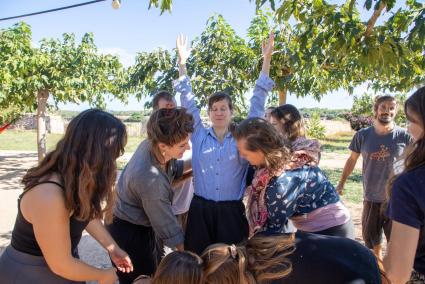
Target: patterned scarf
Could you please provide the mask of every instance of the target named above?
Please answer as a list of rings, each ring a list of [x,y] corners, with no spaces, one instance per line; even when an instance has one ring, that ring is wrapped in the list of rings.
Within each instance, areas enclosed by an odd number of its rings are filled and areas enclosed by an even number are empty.
[[[273,177],[266,168],[261,168],[256,170],[253,180],[251,185],[247,187],[246,193],[248,197],[247,206],[247,216],[249,227],[249,237],[252,237],[257,232],[262,229],[266,222],[268,217],[267,208],[265,198],[266,189],[272,177]],[[292,143],[292,147],[290,162],[285,166],[284,170],[291,170],[299,168],[305,165],[315,166],[319,163],[320,151],[320,145],[318,141],[307,139],[303,137],[299,137]]]
[[[269,171],[265,168],[261,168],[256,170],[253,180],[251,185],[247,187],[246,194],[248,195],[247,208],[247,216],[249,227],[249,237],[251,237],[258,231],[263,227],[267,220],[268,214],[265,200],[265,196],[266,188],[271,178]]]

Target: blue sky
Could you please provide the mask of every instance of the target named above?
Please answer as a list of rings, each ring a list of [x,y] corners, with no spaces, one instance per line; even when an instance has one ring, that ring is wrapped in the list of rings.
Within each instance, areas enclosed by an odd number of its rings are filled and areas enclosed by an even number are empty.
[[[150,51],[158,47],[170,49],[174,47],[176,34],[183,33],[191,39],[200,34],[204,28],[208,18],[215,13],[222,14],[239,35],[244,37],[248,26],[255,13],[255,1],[241,0],[174,0],[172,13],[165,12],[162,16],[158,9],[147,10],[148,0],[122,0],[122,7],[118,10],[111,9],[111,0],[94,4],[56,12],[12,20],[0,21],[0,29],[7,28],[19,21],[24,21],[30,25],[32,29],[34,45],[38,43],[42,38],[60,38],[63,33],[74,33],[79,39],[86,31],[94,34],[95,42],[101,52],[111,53],[119,55],[122,62],[126,66],[131,65],[137,52]],[[11,1],[1,0],[0,5],[0,18],[35,12],[84,2],[89,0],[15,0]],[[341,90],[324,96],[320,103],[310,98],[302,98],[298,99],[293,95],[289,95],[288,102],[300,107],[350,108],[353,100],[346,91]],[[143,102],[139,102],[131,96],[128,106],[114,100],[107,103],[107,108],[111,110],[139,110],[143,108]],[[86,104],[77,105],[73,104],[60,105],[60,109],[79,110],[87,108]],[[356,95],[364,92],[365,87],[354,90]],[[365,19],[369,16],[365,14]]]

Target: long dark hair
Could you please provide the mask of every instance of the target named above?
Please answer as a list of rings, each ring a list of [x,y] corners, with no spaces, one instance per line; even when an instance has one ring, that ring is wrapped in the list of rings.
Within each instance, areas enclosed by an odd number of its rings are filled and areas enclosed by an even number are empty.
[[[116,159],[123,153],[127,138],[125,126],[119,119],[108,113],[98,109],[90,109],[81,113],[70,122],[62,139],[57,143],[56,148],[43,159],[38,166],[31,168],[23,178],[22,182],[27,190],[31,188],[41,181],[46,180],[53,174],[58,174],[65,189],[65,207],[77,218],[81,220],[89,220],[102,217],[103,213],[108,212],[112,209],[114,197],[113,191],[116,175]],[[107,206],[102,206],[104,201]]]
[[[389,182],[387,186],[387,192],[388,198],[390,198],[393,184],[399,175],[417,168],[421,166],[425,165],[425,140],[423,136],[417,140],[413,142],[410,146],[408,146],[402,158],[404,159],[404,168],[402,172],[397,175],[393,175]],[[404,110],[407,118],[410,121],[414,121],[421,124],[424,129],[425,123],[425,86],[419,89],[407,99],[404,106]],[[411,117],[413,112],[420,121],[416,121]]]

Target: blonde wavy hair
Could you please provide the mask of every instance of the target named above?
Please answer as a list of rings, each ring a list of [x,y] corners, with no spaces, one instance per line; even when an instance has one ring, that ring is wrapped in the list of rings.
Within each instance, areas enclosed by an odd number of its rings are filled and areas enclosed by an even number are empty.
[[[215,244],[208,247],[203,253],[201,257],[204,263],[204,283],[209,284],[260,284],[283,278],[289,275],[292,270],[292,266],[290,260],[286,257],[295,251],[294,235],[274,235],[272,236],[255,236],[241,245],[235,246],[236,245]]]

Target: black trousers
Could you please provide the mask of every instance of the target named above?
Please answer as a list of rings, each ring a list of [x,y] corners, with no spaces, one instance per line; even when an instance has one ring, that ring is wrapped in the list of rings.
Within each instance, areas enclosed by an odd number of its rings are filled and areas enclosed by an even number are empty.
[[[157,266],[157,252],[155,244],[155,235],[152,227],[148,227],[140,225],[136,225],[121,219],[114,217],[112,223],[106,227],[110,234],[121,248],[128,253],[133,264],[134,270],[130,273],[123,273],[117,270],[117,274],[119,278],[120,284],[130,284],[140,275],[153,275]]]
[[[211,201],[195,195],[191,203],[188,215],[187,226],[185,236],[185,250],[189,250],[200,255],[206,247],[212,244],[217,243],[236,244],[247,239],[249,230],[245,212],[245,207],[242,201]]]

